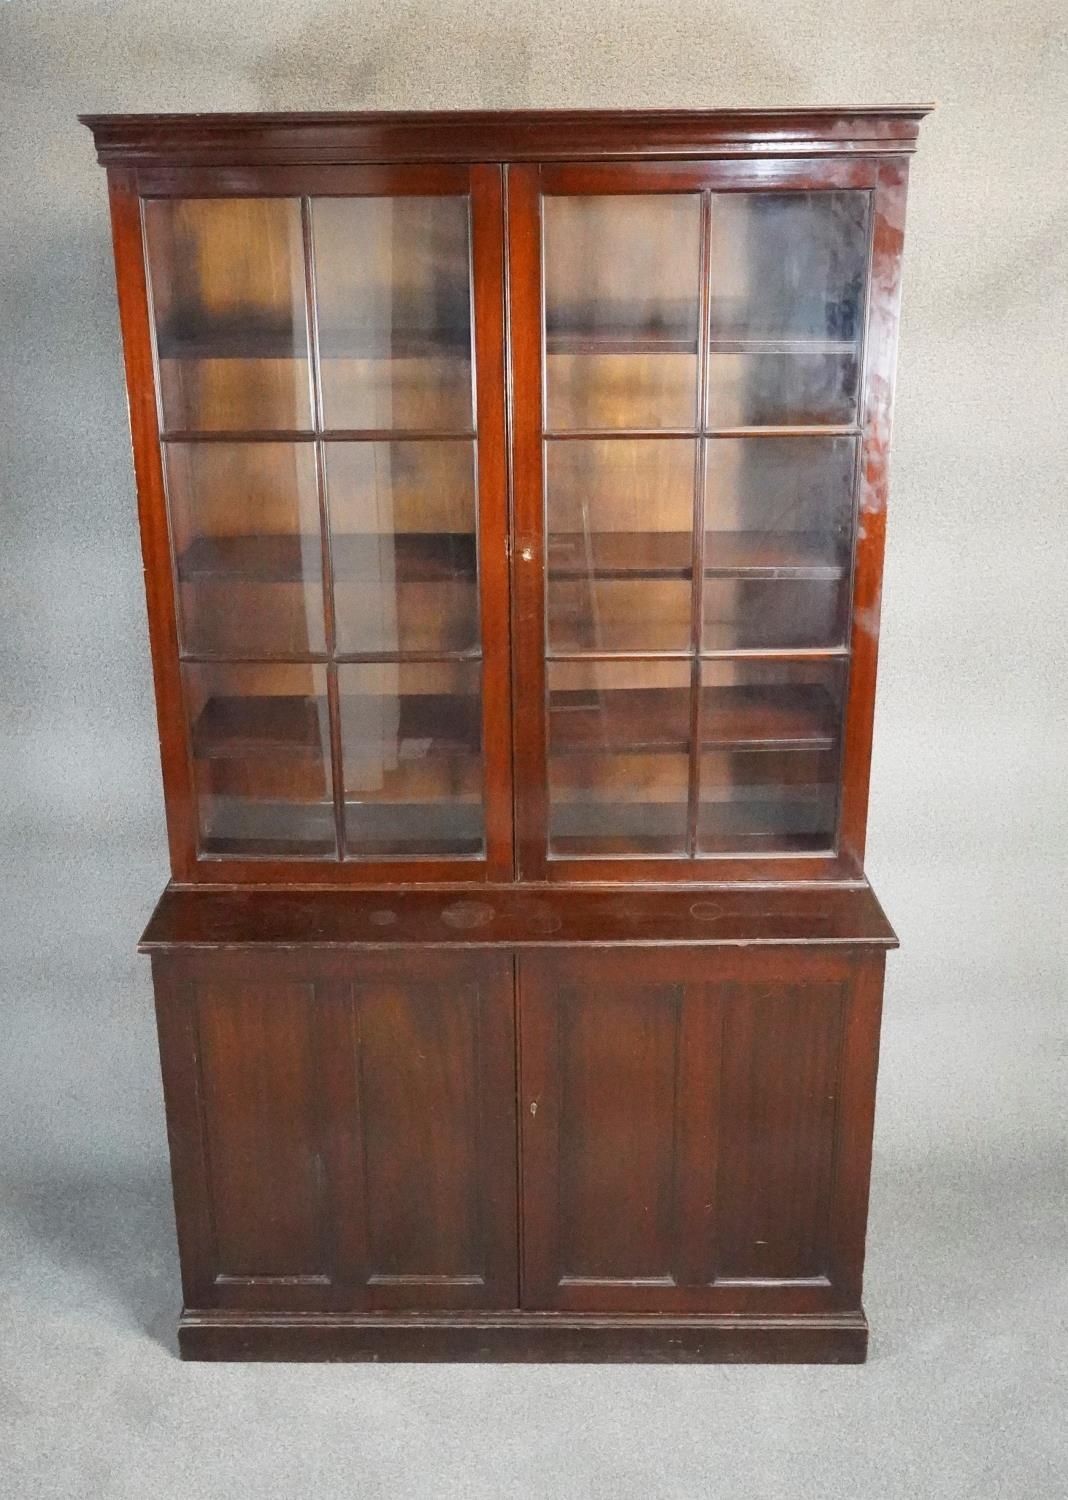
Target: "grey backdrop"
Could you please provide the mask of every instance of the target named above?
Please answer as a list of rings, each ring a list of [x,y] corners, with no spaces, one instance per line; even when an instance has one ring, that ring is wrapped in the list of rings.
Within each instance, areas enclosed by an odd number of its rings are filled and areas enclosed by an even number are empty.
[[[1064,11],[1057,0],[975,4],[973,0],[798,0],[779,6],[716,0],[297,0],[199,5],[190,0],[8,0],[0,5],[0,297],[2,948],[0,1315],[0,1493],[4,1496],[335,1496],[850,1497],[1064,1496],[1065,1149],[1066,541],[1064,506],[1068,80]],[[103,178],[76,111],[862,103],[936,97],[941,108],[924,126],[912,184],[868,871],[904,942],[889,970],[866,1299],[877,1332],[864,1370],[180,1366],[171,1347],[178,1292],[147,967],[133,947],[167,869]]]

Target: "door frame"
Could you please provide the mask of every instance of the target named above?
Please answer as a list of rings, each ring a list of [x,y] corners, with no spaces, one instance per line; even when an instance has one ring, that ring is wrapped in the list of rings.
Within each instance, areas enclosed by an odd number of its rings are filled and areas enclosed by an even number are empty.
[[[110,167],[108,174],[118,296],[130,414],[172,873],[179,883],[330,886],[423,883],[479,884],[513,878],[513,842],[505,338],[503,171],[498,164],[427,163],[410,165],[255,165]],[[142,206],[144,199],[195,197],[280,197],[301,199],[304,220],[307,202],[314,197],[429,196],[468,195],[470,202],[479,590],[481,646],[485,852],[482,858],[344,859],[308,859],[219,857],[198,855],[197,812],[191,748],[182,688],[177,622],[177,589],[168,520]],[[336,711],[330,712],[335,805],[342,771]],[[312,360],[316,355],[313,311],[314,277],[305,265]],[[317,417],[306,439],[321,446],[321,426]],[[319,464],[320,505],[324,482]]]
[[[185,1306],[199,1310],[400,1312],[511,1309],[518,1305],[516,1066],[513,963],[507,950],[430,949],[346,952],[311,948],[183,950],[153,955],[153,978]],[[390,1275],[375,1271],[366,1194],[366,1151],[361,1129],[360,992],[366,986],[439,991],[435,998],[446,1008],[458,986],[474,987],[478,1130],[472,1178],[479,1203],[481,1270],[458,1276]],[[308,1044],[319,1072],[321,1092],[310,1104],[317,1142],[320,1263],[301,1276],[227,1275],[221,1264],[213,1203],[210,1124],[206,1107],[197,985],[210,985],[224,1005],[227,986],[246,993],[258,983],[306,988]]]
[[[855,156],[826,159],[756,159],[508,165],[506,183],[509,316],[508,348],[512,458],[512,611],[516,857],[519,879],[555,882],[690,883],[854,878],[862,872],[870,770],[892,405],[899,311],[908,157]],[[848,662],[848,689],[843,720],[838,837],[835,852],[806,855],[619,857],[551,857],[548,846],[548,721],[546,691],[546,569],[544,439],[543,273],[541,247],[541,198],[546,195],[650,194],[857,189],[871,194],[870,260],[856,425],[859,451],[854,502],[856,519]]]
[[[830,947],[802,951],[785,945],[764,950],[667,948],[545,951],[520,954],[518,962],[520,1191],[522,1205],[521,1304],[525,1310],[582,1313],[801,1314],[860,1308],[885,954]],[[561,1027],[567,996],[612,995],[617,988],[644,986],[669,992],[675,1015],[675,1103],[671,1180],[676,1241],[675,1275],[628,1279],[569,1277],[562,1262],[560,1177],[564,1154],[560,1137],[566,1042]],[[734,985],[765,993],[768,1005],[790,1005],[788,988],[806,983],[839,986],[838,1049],[832,1063],[836,1084],[825,1199],[827,1265],[823,1275],[784,1279],[719,1274],[715,1209],[727,1032]],[[790,1061],[785,1055],[775,1066],[787,1069]]]

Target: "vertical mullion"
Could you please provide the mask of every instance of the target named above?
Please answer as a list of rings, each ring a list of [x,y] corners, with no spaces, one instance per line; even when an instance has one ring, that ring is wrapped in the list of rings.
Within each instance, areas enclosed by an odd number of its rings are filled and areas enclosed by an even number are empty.
[[[695,441],[694,512],[692,549],[690,729],[686,853],[692,860],[696,855],[700,783],[701,728],[701,648],[703,611],[705,504],[705,460],[710,301],[711,214],[712,193],[701,194],[701,220],[697,387],[698,410]]]
[[[331,760],[331,778],[337,859],[345,858],[344,801],[344,783],[343,776],[333,580],[332,538],[327,500],[318,318],[316,279],[310,197],[301,198],[301,212],[305,274],[306,313],[308,325],[317,494],[320,523],[325,637],[327,654],[327,691]]]

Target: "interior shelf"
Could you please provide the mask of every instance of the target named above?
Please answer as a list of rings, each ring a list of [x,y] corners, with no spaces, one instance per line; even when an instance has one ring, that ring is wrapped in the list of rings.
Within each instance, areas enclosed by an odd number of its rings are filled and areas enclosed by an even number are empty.
[[[311,696],[246,696],[212,696],[205,704],[193,728],[194,753],[201,759],[266,757],[292,759],[321,759],[325,731],[326,703]],[[469,695],[411,694],[381,702],[397,703],[396,721],[390,725],[390,739],[431,746],[435,754],[477,754],[482,740],[479,700]],[[382,745],[385,731],[376,723],[373,735],[364,734],[361,706],[369,700],[342,696],[340,702],[343,738],[349,754],[358,753],[361,745]]]
[[[612,355],[696,354],[700,343],[694,334],[680,330],[599,330],[593,331],[560,329],[546,335],[546,352],[551,355],[562,354]],[[712,337],[708,347],[716,353],[762,354],[832,354],[856,350],[856,341],[828,338],[782,338],[723,333]]]
[[[321,760],[326,716],[326,703],[314,697],[293,695],[213,696],[208,699],[196,720],[192,733],[194,753],[199,759],[254,758]]]
[[[552,533],[548,540],[549,577],[553,581],[589,579],[690,579],[693,542],[691,532],[622,532]],[[832,581],[842,578],[844,565],[828,555],[828,538],[815,534],[724,531],[706,533],[704,569],[705,577],[724,577]]]
[[[481,854],[484,846],[481,802],[442,801],[357,803],[351,800],[345,804],[346,847],[348,858],[401,858],[414,856],[469,857]]]
[[[569,330],[549,331],[546,336],[546,352],[550,355],[595,355],[599,356],[665,354],[697,354],[698,340],[692,333],[672,329],[658,330],[622,329],[618,331],[599,331]]]
[[[553,754],[688,752],[691,700],[689,689],[651,688],[598,694],[580,691],[554,693],[550,703],[550,741]],[[811,684],[704,688],[701,705],[701,748],[735,747],[828,749],[836,740],[837,716],[834,701],[824,688]]]
[[[331,538],[334,577],[346,581],[434,582],[473,578],[476,570],[476,543],[473,534],[420,532],[383,535],[340,533]],[[554,533],[548,539],[549,577],[556,582],[589,579],[689,579],[693,555],[691,532],[638,532]],[[319,570],[319,536],[291,534],[198,537],[178,556],[178,576],[183,583],[211,580],[302,583]],[[710,532],[706,536],[704,576],[832,581],[842,578],[845,565],[828,556],[828,538],[804,533]]]
[[[348,800],[345,805],[347,857],[390,858],[420,856],[473,856],[482,852],[483,840],[481,804],[454,801],[394,802],[367,803]],[[212,799],[211,817],[204,838],[204,851],[215,856],[335,856],[334,806],[330,800],[301,802],[217,796]]]
[[[158,330],[157,351],[160,360],[238,360],[307,358],[309,348],[303,327],[286,324],[255,324],[244,321],[234,324],[214,322],[207,326],[177,325]],[[470,329],[444,327],[436,330],[395,328],[390,330],[321,330],[319,340],[319,354],[321,359],[374,360],[435,357],[470,358],[471,349]]]
[[[681,855],[685,848],[687,812],[686,803],[643,801],[594,800],[572,801],[558,798],[553,801],[550,834],[550,849],[557,855],[592,853],[603,855],[632,855],[637,852],[645,854]]]
[[[681,855],[684,850],[686,830],[686,803],[599,801],[571,802],[557,798],[552,806],[551,851],[557,855]],[[801,799],[769,799],[760,805],[746,804],[734,818],[725,820],[715,829],[700,828],[697,855],[778,853],[814,853],[828,849],[831,840],[828,832],[798,826],[812,821],[811,805]]]
[[[816,338],[800,338],[764,337],[731,333],[724,331],[715,333],[710,341],[710,348],[716,353],[733,353],[756,354],[762,353],[813,354],[850,352],[856,350],[856,339]]]
[[[476,541],[471,533],[339,534],[332,536],[331,547],[334,578],[343,581],[439,582],[473,578],[476,570]],[[199,537],[178,556],[178,576],[184,582],[221,579],[263,582],[306,582],[310,563],[313,572],[319,571],[319,536],[289,535],[246,535],[227,537]]]

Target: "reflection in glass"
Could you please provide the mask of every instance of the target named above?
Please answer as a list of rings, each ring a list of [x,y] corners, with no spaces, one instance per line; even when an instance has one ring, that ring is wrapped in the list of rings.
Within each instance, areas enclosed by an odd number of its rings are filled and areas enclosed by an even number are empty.
[[[547,417],[549,429],[692,428],[696,406],[700,214],[699,195],[669,195],[544,198],[544,237]]]
[[[703,647],[708,650],[842,646],[846,638],[856,439],[844,437],[774,437],[762,438],[714,438],[706,443]]]
[[[312,444],[210,442],[164,444],[166,485],[179,598],[182,648],[195,655],[293,657],[325,651],[321,540],[314,453]]]
[[[479,662],[466,661],[433,663],[373,663],[338,667],[344,772],[346,853],[359,859],[473,856],[483,853],[484,823]]]
[[[473,442],[449,441],[328,443],[326,453],[337,642],[341,653],[379,654],[472,651],[479,645],[475,504],[475,459]]]
[[[299,201],[291,199],[220,198],[216,199],[146,199],[143,206],[159,373],[159,391],[164,430],[306,430],[312,425],[302,228]]]
[[[698,822],[698,853],[808,850],[830,848],[834,839],[845,661],[758,660],[709,660],[702,663],[700,798]]]
[[[826,852],[833,848],[837,805],[838,754],[820,749],[769,749],[751,751],[720,750],[702,753],[700,768],[700,799],[698,817],[698,853]]]
[[[224,664],[185,663],[182,670],[190,732],[202,854],[244,857],[332,857],[336,856],[325,667],[312,665]]]
[[[868,257],[868,194],[860,191],[713,194],[711,220],[711,340],[708,375],[708,422],[710,426],[844,424],[855,418]]]
[[[321,385],[325,426],[329,429],[468,431],[472,426],[472,357],[469,220],[467,197],[400,197],[392,198],[323,198],[312,201]]]
[[[844,661],[840,660],[755,660],[742,658],[709,660],[702,663],[702,745],[744,745],[753,746],[795,744],[829,746],[839,734]]]
[[[685,852],[690,725],[690,667],[686,661],[558,662],[548,663],[549,736],[550,848],[556,854],[676,854]]]
[[[550,650],[567,651],[686,650],[690,639],[695,443],[685,439],[550,440],[546,446],[548,569],[548,627]]]

